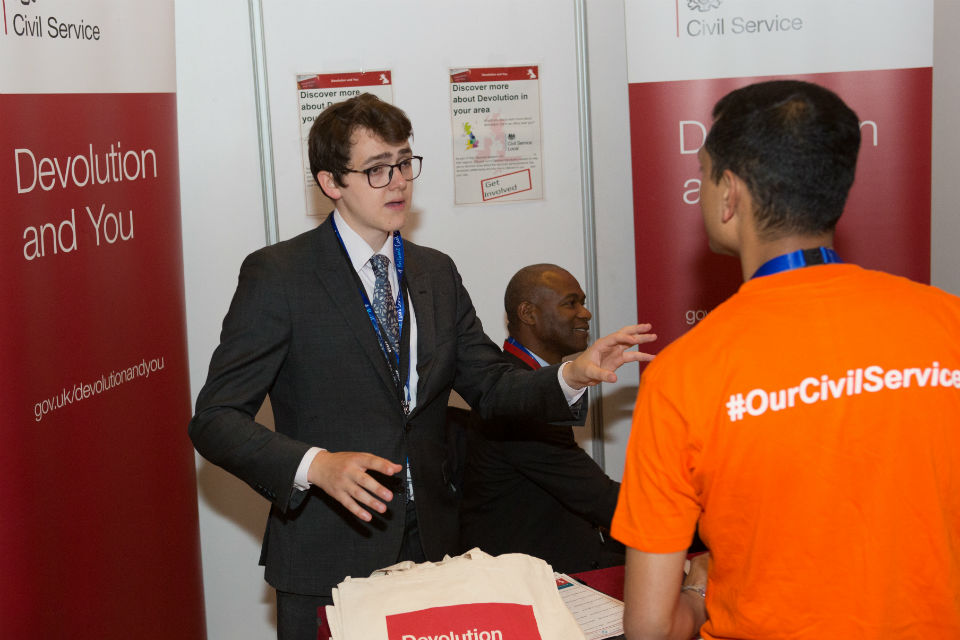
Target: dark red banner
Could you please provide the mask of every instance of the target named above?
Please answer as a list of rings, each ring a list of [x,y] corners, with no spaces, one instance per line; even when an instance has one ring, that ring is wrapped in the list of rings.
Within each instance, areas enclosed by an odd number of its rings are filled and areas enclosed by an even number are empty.
[[[193,639],[205,637],[193,451],[185,432],[190,413],[182,267],[175,93],[154,94],[0,95],[0,211],[0,289],[4,306],[0,329],[3,421],[0,454],[0,547],[6,551],[0,594],[0,638],[81,638]]]
[[[734,293],[742,282],[738,260],[709,252],[698,204],[698,162],[696,154],[711,124],[711,111],[716,101],[731,90],[766,78],[730,78],[633,84],[629,85],[637,282],[638,318],[654,325],[660,349],[702,319],[707,312]],[[861,121],[862,143],[855,182],[844,214],[837,228],[836,249],[844,261],[909,277],[920,282],[930,282],[930,201],[932,72],[931,68],[783,76],[817,82],[837,92],[857,113]]]

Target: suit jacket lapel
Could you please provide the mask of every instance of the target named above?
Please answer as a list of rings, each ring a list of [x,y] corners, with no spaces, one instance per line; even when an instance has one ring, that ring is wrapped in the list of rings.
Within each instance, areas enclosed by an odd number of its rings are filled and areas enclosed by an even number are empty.
[[[392,377],[359,293],[357,281],[352,270],[352,266],[345,257],[328,218],[316,231],[315,240],[316,274],[321,285],[326,291],[334,309],[342,315],[350,331],[351,336],[330,336],[334,340],[349,341],[351,337],[355,339],[361,351],[368,359],[391,394],[396,393]],[[360,357],[351,355],[356,351],[341,343],[337,348],[343,351],[346,357]]]
[[[422,405],[421,400],[426,398],[425,392],[432,368],[437,339],[436,322],[432,279],[430,273],[422,262],[416,246],[405,242],[405,277],[410,298],[416,317],[418,346],[417,351],[417,373],[419,377],[417,393],[417,407]]]

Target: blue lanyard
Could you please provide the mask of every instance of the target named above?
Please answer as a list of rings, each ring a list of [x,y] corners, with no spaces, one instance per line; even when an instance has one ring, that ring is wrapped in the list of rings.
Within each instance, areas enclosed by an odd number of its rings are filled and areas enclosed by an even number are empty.
[[[821,246],[817,248],[799,250],[776,257],[766,262],[755,272],[751,278],[755,278],[814,265],[834,263],[842,263],[842,261],[833,249]]]
[[[393,231],[393,240],[394,262],[396,267],[398,290],[396,305],[398,317],[399,336],[403,336],[403,328],[406,318],[406,303],[403,295],[404,251],[400,231]],[[399,350],[394,352],[388,341],[383,337],[380,326],[365,290],[361,283],[358,289],[363,301],[369,319],[375,332],[382,351],[390,361],[392,355],[393,364],[391,368],[394,380],[399,386],[400,382],[399,378],[400,354]],[[405,410],[408,410],[408,404],[410,400],[409,379],[409,371],[403,383],[404,395],[403,401]],[[348,252],[338,229],[335,219],[331,214],[330,221],[336,236],[345,254],[349,256]]]

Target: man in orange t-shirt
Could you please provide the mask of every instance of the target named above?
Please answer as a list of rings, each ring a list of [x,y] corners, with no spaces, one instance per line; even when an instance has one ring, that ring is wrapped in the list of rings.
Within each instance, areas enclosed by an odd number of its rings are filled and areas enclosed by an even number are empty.
[[[699,155],[702,170],[701,207],[711,249],[739,257],[745,281],[738,292],[657,357],[641,380],[613,534],[627,545],[625,630],[628,638],[690,637],[699,629],[704,638],[960,638],[960,299],[906,279],[842,263],[832,249],[833,231],[852,183],[860,139],[857,116],[830,90],[798,81],[772,81],[741,88],[722,99],[714,109],[714,124]],[[701,536],[711,551],[708,571],[698,561],[685,579],[681,568],[698,520]]]

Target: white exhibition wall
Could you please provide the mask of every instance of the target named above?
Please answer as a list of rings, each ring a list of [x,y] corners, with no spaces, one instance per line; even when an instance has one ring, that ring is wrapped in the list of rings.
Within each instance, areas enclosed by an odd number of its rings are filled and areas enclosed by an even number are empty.
[[[956,118],[960,110],[960,45],[953,36],[953,30],[960,22],[960,4],[952,0],[935,0],[934,19],[933,123],[932,128],[932,166],[931,283],[960,296],[960,254],[957,250],[960,245],[960,216],[957,212],[958,204],[956,177],[960,167],[960,130]]]
[[[247,253],[265,244],[247,0],[232,0],[215,3],[176,3],[177,88],[181,183],[181,203],[188,346],[193,401],[203,382],[212,350],[219,341],[220,324],[236,284],[239,263]],[[246,639],[275,637],[273,592],[268,590],[257,562],[268,506],[246,484],[197,458],[199,512],[208,638]]]
[[[583,282],[586,271],[580,181],[574,2],[489,0],[481,5],[435,0],[404,3],[369,0],[344,3],[300,0],[264,3],[263,18],[280,238],[290,237],[316,223],[304,215],[295,86],[295,74],[380,69],[393,70],[394,102],[406,110],[414,124],[416,152],[425,156],[424,175],[416,182],[415,221],[406,235],[417,242],[440,248],[454,257],[489,335],[497,342],[505,336],[501,295],[509,275],[525,264],[543,261],[562,263]],[[194,397],[202,385],[243,256],[266,243],[249,6],[247,0],[226,0],[216,3],[176,3],[178,109],[185,276],[191,384]],[[453,67],[531,64],[540,64],[545,190],[543,201],[485,206],[453,206],[451,128],[448,108],[448,70]],[[594,328],[598,336],[634,320],[636,310],[626,64],[622,0],[586,0],[592,120],[598,297]],[[273,634],[274,596],[256,563],[268,504],[241,482],[198,457],[198,485],[208,633],[211,640],[266,638]],[[949,0],[937,0],[934,84],[933,282],[960,294],[960,260],[953,249],[960,240],[960,226],[949,187],[960,164],[954,115],[960,110],[960,46],[948,37],[948,25],[960,24],[960,7]],[[621,373],[620,383],[604,386],[604,458],[609,475],[620,478],[638,373],[633,367]]]

